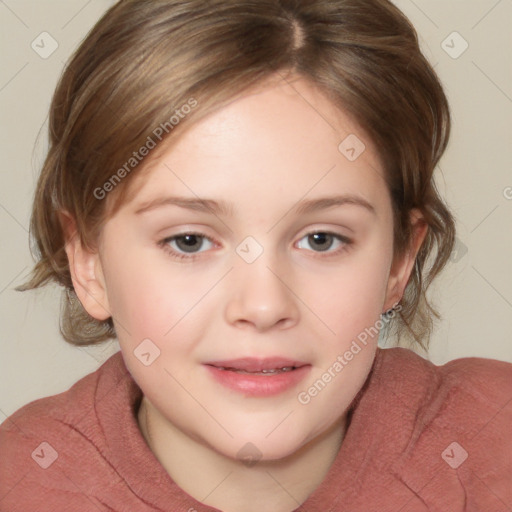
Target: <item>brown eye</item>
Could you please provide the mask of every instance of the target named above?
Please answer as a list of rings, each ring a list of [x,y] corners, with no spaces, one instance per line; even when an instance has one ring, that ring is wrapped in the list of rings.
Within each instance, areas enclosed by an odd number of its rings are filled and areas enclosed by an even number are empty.
[[[342,250],[344,246],[352,244],[351,240],[341,235],[335,233],[320,231],[306,234],[299,242],[299,248],[304,249],[308,248],[300,245],[306,239],[308,247],[314,252],[325,252],[329,254],[336,254],[340,249]],[[333,248],[334,246],[334,250],[329,250]]]
[[[208,249],[212,248],[215,243],[205,235],[198,233],[183,233],[169,237],[168,237],[160,241],[158,245],[162,247],[167,252],[172,256],[176,258],[182,259],[186,258],[191,259]]]
[[[187,235],[182,235],[174,237],[174,239],[178,248],[183,251],[192,253],[201,248],[203,244],[204,239],[200,235],[192,234],[185,234]]]
[[[308,241],[312,247],[316,247],[320,251],[324,251],[330,248],[333,244],[334,238],[331,234],[325,233],[315,233],[308,236]]]

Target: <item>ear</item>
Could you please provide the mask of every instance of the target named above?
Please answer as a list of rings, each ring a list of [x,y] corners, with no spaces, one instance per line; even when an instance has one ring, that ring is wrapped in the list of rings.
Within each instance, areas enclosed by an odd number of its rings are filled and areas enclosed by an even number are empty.
[[[428,226],[421,212],[417,209],[412,209],[410,216],[410,221],[412,229],[412,235],[411,244],[408,251],[400,258],[395,259],[392,265],[388,282],[384,311],[388,310],[398,303],[402,298],[410,276],[415,263],[416,257],[428,231]]]
[[[108,319],[111,315],[106,290],[104,277],[98,251],[93,252],[84,247],[77,232],[74,218],[68,212],[60,211],[59,216],[66,243],[65,250],[67,255],[72,282],[76,295],[87,312],[94,318],[101,321]]]

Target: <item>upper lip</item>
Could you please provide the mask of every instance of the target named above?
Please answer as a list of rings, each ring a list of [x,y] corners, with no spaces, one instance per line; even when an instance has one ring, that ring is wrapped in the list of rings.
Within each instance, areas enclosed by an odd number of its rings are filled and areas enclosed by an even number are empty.
[[[243,370],[253,372],[290,367],[296,367],[296,368],[308,365],[308,363],[283,357],[257,358],[248,357],[250,358],[240,358],[228,360],[222,360],[204,363],[205,364],[210,366],[235,369],[236,370]]]

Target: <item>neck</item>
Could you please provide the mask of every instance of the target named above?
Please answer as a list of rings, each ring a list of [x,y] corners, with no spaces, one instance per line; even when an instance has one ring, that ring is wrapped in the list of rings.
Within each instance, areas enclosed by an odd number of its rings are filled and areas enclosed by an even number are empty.
[[[346,428],[346,415],[342,418],[327,431],[306,444],[293,454],[283,459],[268,461],[262,460],[250,465],[223,455],[196,439],[192,439],[165,419],[153,405],[144,397],[138,413],[138,421],[142,435],[159,461],[173,480],[181,489],[200,502],[226,512],[255,512],[263,509],[269,512],[289,512],[297,509],[320,484],[325,477],[339,450]]]

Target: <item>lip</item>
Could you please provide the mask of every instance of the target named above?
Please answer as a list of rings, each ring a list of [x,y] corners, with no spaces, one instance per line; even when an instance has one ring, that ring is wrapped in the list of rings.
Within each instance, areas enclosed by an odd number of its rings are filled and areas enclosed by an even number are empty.
[[[228,388],[247,396],[273,396],[284,392],[296,386],[310,372],[311,364],[282,357],[262,358],[242,358],[204,363],[205,367],[216,381]],[[293,370],[275,373],[257,373],[253,374],[240,372],[260,372],[293,367]]]
[[[278,357],[260,358],[251,357],[226,360],[222,360],[205,363],[205,364],[217,367],[232,368],[232,369],[249,371],[250,372],[254,372],[278,368],[291,367],[296,367],[298,368],[309,364],[304,362],[287,358],[276,356]]]

